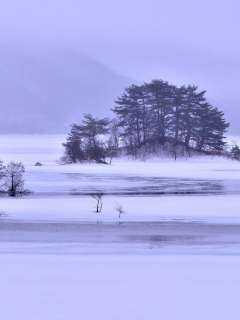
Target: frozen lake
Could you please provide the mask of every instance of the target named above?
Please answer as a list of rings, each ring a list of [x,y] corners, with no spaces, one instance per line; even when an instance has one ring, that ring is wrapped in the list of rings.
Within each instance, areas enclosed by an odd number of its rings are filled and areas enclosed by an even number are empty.
[[[27,197],[11,198],[1,197],[1,209],[6,213],[0,219],[12,221],[17,220],[72,222],[83,223],[154,222],[168,222],[183,221],[187,223],[196,222],[208,224],[240,224],[239,206],[240,184],[240,162],[224,158],[205,156],[196,156],[189,158],[178,158],[176,162],[171,158],[152,158],[145,162],[136,161],[126,158],[114,159],[112,165],[82,164],[60,166],[55,162],[63,153],[62,143],[66,137],[62,135],[41,135],[27,136],[6,135],[0,137],[2,159],[5,164],[11,161],[20,161],[25,165],[26,171],[24,178],[26,187],[32,190],[33,194]],[[104,192],[102,213],[95,213],[95,200],[90,196],[98,190]],[[120,219],[114,207],[119,202],[126,212]],[[33,166],[38,161],[44,165],[40,167]]]
[[[144,254],[187,254],[201,254],[205,253],[214,255],[229,254],[240,255],[240,225],[234,224],[224,224],[193,222],[176,221],[168,222],[129,222],[107,223],[97,222],[97,223],[38,221],[0,221],[0,253],[6,253],[19,252],[26,253],[79,254],[127,254],[134,254],[139,253]]]
[[[100,165],[92,164],[60,166],[55,162],[63,153],[61,144],[65,139],[63,135],[10,136],[0,136],[1,157],[5,164],[11,161],[21,161],[25,166],[25,185],[34,192],[31,196],[13,198],[1,197],[0,209],[6,213],[0,217],[0,258],[1,268],[0,279],[2,287],[0,295],[2,303],[0,318],[6,320],[66,320],[85,319],[90,320],[135,319],[214,320],[239,319],[240,217],[239,205],[240,187],[240,162],[216,157],[200,156],[186,159],[181,157],[175,161],[171,158],[149,159],[146,163],[124,158],[114,160],[112,165]],[[95,200],[89,195],[97,190],[104,192],[102,213],[94,212]],[[119,217],[115,208],[116,202],[122,204],[126,213]],[[42,163],[40,168],[33,165],[38,161]]]
[[[101,190],[106,195],[149,195],[200,194],[240,194],[240,184],[239,180],[218,180],[200,179],[165,177],[158,177],[142,175],[97,173],[92,174],[88,173],[64,173],[60,172],[54,173],[44,172],[44,170],[39,169],[39,173],[33,172],[29,172],[26,176],[29,185],[34,191],[35,195],[50,195],[54,193],[58,194],[85,195],[92,193],[97,190]]]

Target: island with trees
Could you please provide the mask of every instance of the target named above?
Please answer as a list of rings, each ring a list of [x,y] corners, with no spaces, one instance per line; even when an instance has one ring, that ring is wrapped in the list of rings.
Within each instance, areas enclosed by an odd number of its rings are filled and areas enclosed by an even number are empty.
[[[223,113],[209,103],[205,97],[206,91],[199,91],[197,86],[191,85],[178,87],[162,80],[153,80],[149,83],[145,83],[141,86],[133,85],[126,88],[121,96],[116,99],[113,111],[115,115],[114,119],[105,118],[101,119],[95,118],[90,114],[85,114],[81,124],[72,124],[70,132],[67,137],[67,141],[63,145],[65,150],[64,155],[59,162],[63,164],[81,162],[89,162],[106,163],[107,156],[111,159],[121,153],[132,156],[136,159],[164,153],[176,157],[193,152],[208,154],[223,154],[226,144],[224,135],[230,124],[226,122]],[[236,158],[236,150],[234,150],[234,158]]]

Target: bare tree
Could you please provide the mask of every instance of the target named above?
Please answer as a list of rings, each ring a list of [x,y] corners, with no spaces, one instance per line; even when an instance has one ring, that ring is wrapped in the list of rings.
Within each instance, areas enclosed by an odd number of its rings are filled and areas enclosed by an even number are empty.
[[[95,212],[101,212],[102,208],[102,200],[104,193],[98,190],[93,194],[91,194],[91,197],[95,199],[97,201],[96,210]]]
[[[119,216],[120,219],[121,215],[125,213],[125,212],[122,205],[117,203],[116,201],[116,204],[114,208],[114,209],[118,212]]]
[[[3,181],[2,185],[3,191],[4,192],[13,197],[17,195],[18,195],[28,194],[32,192],[24,188],[24,182],[23,175],[25,171],[25,169],[22,163],[18,163],[10,162],[3,171]]]

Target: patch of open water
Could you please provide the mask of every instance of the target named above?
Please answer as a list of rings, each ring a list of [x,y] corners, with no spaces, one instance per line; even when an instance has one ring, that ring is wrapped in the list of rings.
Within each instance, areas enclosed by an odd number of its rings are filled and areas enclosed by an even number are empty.
[[[194,179],[186,178],[160,177],[156,177],[140,175],[128,175],[118,174],[120,175],[104,174],[66,173],[57,174],[47,174],[39,175],[35,181],[33,176],[28,184],[34,193],[62,193],[74,195],[85,195],[93,193],[97,190],[101,190],[106,195],[171,195],[180,194],[178,195],[199,194],[240,194],[240,181],[236,180]]]

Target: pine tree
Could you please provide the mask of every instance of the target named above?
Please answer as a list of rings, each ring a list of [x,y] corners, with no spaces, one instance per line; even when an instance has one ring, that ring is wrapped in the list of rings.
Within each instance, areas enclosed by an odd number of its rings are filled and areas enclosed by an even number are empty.
[[[207,152],[223,150],[226,143],[224,141],[224,134],[230,125],[225,121],[223,112],[212,106],[206,101],[205,96],[206,91],[198,92],[198,87],[193,85],[183,86],[179,88],[162,80],[153,80],[149,83],[145,83],[142,86],[132,85],[126,88],[121,96],[115,101],[116,105],[112,110],[117,116],[117,121],[110,123],[108,118],[99,119],[94,117],[90,114],[84,114],[84,119],[80,125],[74,124],[71,127],[71,131],[67,138],[67,142],[62,145],[65,147],[65,157],[68,162],[90,161],[103,162],[107,155],[111,157],[118,155],[118,143],[120,138],[124,143],[129,154],[136,156],[142,154],[139,150],[144,146],[143,153],[150,152],[158,152],[163,148],[158,146],[168,143],[169,149],[175,155],[183,154],[185,150],[189,152],[191,147],[197,150]],[[101,142],[101,136],[110,133],[107,142]]]
[[[156,80],[152,80],[150,84],[145,83],[146,88],[147,92],[147,103],[151,106],[152,114],[152,120],[151,124],[153,135],[158,138],[160,142],[164,141],[164,137],[168,132],[171,126],[170,115],[172,113],[173,93],[173,86],[169,85],[168,81]]]
[[[63,144],[65,148],[65,154],[71,158],[73,162],[80,162],[85,160],[94,161],[98,163],[102,163],[106,157],[106,153],[102,142],[101,141],[99,136],[107,134],[109,130],[108,126],[111,121],[107,118],[99,119],[94,117],[90,114],[84,114],[84,118],[81,125],[73,124],[71,131],[67,139],[67,143]]]
[[[174,89],[172,93],[173,97],[172,112],[170,122],[170,131],[175,139],[175,144],[179,144],[178,143],[183,141],[183,136],[185,131],[184,120],[184,113],[186,102],[186,94],[187,90],[185,86],[181,86],[180,88],[174,87]]]
[[[63,158],[62,156],[62,161],[66,163],[73,163],[80,162],[85,160],[84,150],[82,148],[83,143],[82,138],[79,132],[78,127],[75,123],[71,125],[71,130],[66,139],[68,141],[62,144],[65,149],[65,154]]]
[[[197,93],[197,91],[198,87],[189,85],[186,89],[182,107],[183,107],[183,115],[182,117],[183,121],[184,141],[186,150],[189,150],[189,144],[194,134],[194,130],[198,125],[198,110],[205,101],[204,95],[206,91],[204,91]]]
[[[133,85],[125,89],[123,95],[114,102],[118,105],[113,110],[118,116],[120,120],[119,125],[122,129],[122,137],[130,153],[135,155],[138,148],[141,148],[143,144],[148,143],[154,144],[158,143],[163,144],[167,141],[171,144],[178,145],[184,145],[187,152],[191,146],[201,151],[222,150],[225,144],[223,141],[225,132],[229,125],[224,118],[224,114],[208,104],[205,98],[205,91],[198,92],[198,87],[193,85],[183,86],[179,88],[161,80],[152,80],[151,83],[146,83],[142,86],[137,86]]]
[[[239,160],[240,160],[240,149],[238,145],[234,145],[236,146],[232,147],[231,152],[233,156],[234,159]]]
[[[224,133],[225,133],[230,124],[225,121],[223,112],[217,110],[219,109],[212,107],[209,103],[204,103],[198,111],[198,121],[197,125],[194,129],[195,133],[193,139],[196,143],[196,148],[200,151],[204,150],[207,151],[211,151],[215,150],[217,151],[221,151],[226,143],[222,140],[226,137],[224,137]]]
[[[150,112],[149,111],[146,100],[145,86],[139,86],[133,85],[123,90],[125,91],[115,102],[117,105],[113,110],[120,120],[119,126],[123,128],[121,135],[123,140],[128,142],[131,146],[132,150],[141,147],[146,140],[148,136]]]
[[[99,120],[98,118],[93,118],[92,114],[84,114],[84,120],[82,120],[82,124],[80,125],[76,125],[75,128],[79,136],[79,137],[83,138],[88,139],[94,148],[97,146],[98,142],[99,135],[103,135],[108,133],[110,131],[109,130],[108,126],[110,122],[109,118],[104,118]]]

